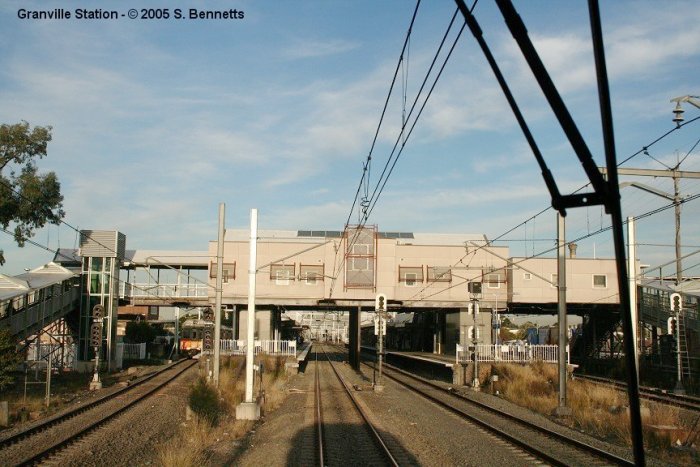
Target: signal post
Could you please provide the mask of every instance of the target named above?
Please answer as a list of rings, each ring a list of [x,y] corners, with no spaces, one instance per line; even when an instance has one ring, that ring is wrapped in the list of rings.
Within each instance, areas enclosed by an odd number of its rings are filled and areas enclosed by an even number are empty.
[[[387,305],[386,294],[377,294],[375,300],[375,335],[378,335],[378,345],[377,349],[378,359],[378,377],[374,385],[374,390],[377,392],[381,392],[384,388],[382,378],[382,371],[384,347],[383,337],[386,335],[386,319],[385,314]]]
[[[685,394],[685,390],[682,381],[682,374],[683,370],[682,363],[680,329],[680,313],[682,309],[682,304],[681,295],[678,293],[672,293],[670,296],[670,300],[671,310],[674,315],[668,320],[668,333],[675,337],[676,341],[677,367],[677,382],[673,392],[677,394]]]
[[[93,378],[89,387],[90,391],[102,389],[102,383],[99,377],[99,355],[102,345],[103,319],[105,310],[103,305],[98,304],[93,307],[92,314],[93,321],[91,325],[90,336],[90,345],[94,348],[95,356],[95,366]],[[50,364],[50,356],[49,358],[49,366]]]

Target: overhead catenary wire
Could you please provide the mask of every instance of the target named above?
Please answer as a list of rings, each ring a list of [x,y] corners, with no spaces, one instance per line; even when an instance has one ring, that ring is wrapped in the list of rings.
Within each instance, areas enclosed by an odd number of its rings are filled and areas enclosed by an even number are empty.
[[[368,201],[369,209],[361,216],[352,241],[346,249],[349,251],[367,222],[401,154],[413,130],[446,66],[465,27],[464,23],[454,41],[435,78],[425,99],[408,132],[405,132],[407,123],[410,119],[438,59],[457,16],[458,10],[456,10],[444,34],[418,92],[413,102],[410,110],[403,122],[401,130],[398,135],[380,176]],[[337,276],[344,265],[345,259],[344,257],[334,275]],[[401,148],[397,154],[396,150],[401,142]],[[335,284],[334,279],[331,288],[331,295]],[[476,0],[472,7],[472,11],[477,4]],[[346,224],[344,234],[349,226]],[[353,214],[351,210],[349,217]]]

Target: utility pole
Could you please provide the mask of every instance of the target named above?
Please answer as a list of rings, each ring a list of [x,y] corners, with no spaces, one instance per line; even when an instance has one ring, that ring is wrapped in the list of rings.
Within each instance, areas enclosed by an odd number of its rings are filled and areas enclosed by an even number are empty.
[[[566,356],[567,340],[567,317],[566,294],[566,259],[565,218],[559,213],[557,213],[558,259],[557,263],[558,291],[558,319],[559,323],[558,336],[559,397],[556,412],[558,416],[563,417],[570,416],[572,412],[570,407],[567,406],[567,360]]]
[[[236,407],[236,419],[255,420],[260,419],[260,408],[255,400],[253,400],[254,366],[254,352],[255,304],[257,264],[257,218],[258,216],[257,209],[251,209],[250,232],[249,275],[248,307],[247,314],[246,373],[245,400]]]
[[[630,295],[630,315],[634,324],[633,329],[633,339],[635,343],[635,371],[639,376],[639,353],[641,345],[638,341],[638,325],[639,321],[637,305],[636,254],[636,250],[635,225],[633,217],[627,217],[628,237],[628,275]]]
[[[674,186],[674,193],[670,194],[652,187],[636,182],[625,182],[620,184],[621,188],[628,186],[632,186],[667,199],[673,202],[675,210],[675,245],[676,267],[676,285],[680,285],[682,280],[681,239],[681,199],[679,184],[680,179],[700,179],[700,172],[686,171],[679,170],[680,162],[673,167],[665,170],[655,169],[621,168],[617,169],[619,175],[645,176],[656,177],[672,178]],[[600,166],[599,170],[605,177],[607,174],[607,169]]]
[[[213,376],[215,386],[219,387],[220,355],[221,316],[222,297],[223,255],[224,250],[225,220],[225,203],[219,203],[219,220],[218,229],[217,252],[216,282],[214,320],[215,320],[214,337],[213,341],[214,351]]]

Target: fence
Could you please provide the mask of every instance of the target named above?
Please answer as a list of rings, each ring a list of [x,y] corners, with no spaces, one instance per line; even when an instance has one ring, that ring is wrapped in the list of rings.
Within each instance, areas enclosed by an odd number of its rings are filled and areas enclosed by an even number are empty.
[[[292,340],[287,341],[281,340],[255,340],[254,354],[257,355],[261,353],[263,354],[289,356],[296,356],[296,341]],[[247,350],[246,340],[220,340],[220,346],[221,352],[226,354],[241,355],[245,355]]]
[[[530,363],[536,361],[541,361],[549,363],[558,363],[558,345],[492,345],[480,344],[475,347],[477,360],[481,362],[497,362]],[[456,363],[465,363],[473,361],[474,346],[470,346],[466,348],[457,343],[456,358]],[[567,364],[569,357],[569,349],[567,344],[566,350],[567,358]]]
[[[136,344],[128,343],[117,343],[116,352],[116,368],[122,368],[124,359],[135,360],[142,360],[146,358],[146,343],[140,343]]]

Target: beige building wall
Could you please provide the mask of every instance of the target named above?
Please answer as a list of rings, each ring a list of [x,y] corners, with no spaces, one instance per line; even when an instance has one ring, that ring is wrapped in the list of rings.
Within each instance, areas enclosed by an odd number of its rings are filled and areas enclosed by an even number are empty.
[[[480,301],[482,309],[505,309],[508,303],[557,303],[557,287],[549,282],[556,282],[557,262],[555,258],[508,258],[508,247],[486,246],[484,240],[474,235],[430,234],[414,234],[416,238],[377,238],[376,243],[376,269],[373,273],[375,286],[368,288],[347,288],[345,281],[345,240],[340,238],[310,237],[297,237],[297,231],[260,231],[257,248],[256,303],[261,306],[317,306],[320,300],[332,300],[335,305],[351,307],[361,304],[365,307],[372,307],[377,293],[385,293],[389,301],[406,308],[456,309],[465,307],[470,298],[466,284],[471,281],[483,281]],[[567,258],[567,303],[615,304],[619,302],[615,261],[610,259]],[[247,231],[227,231],[224,251],[224,266],[223,303],[246,305],[248,292],[248,262],[249,248]],[[216,241],[209,244],[210,266],[210,298],[213,303],[216,265]],[[302,275],[302,267],[313,266],[324,275],[315,280],[307,280]],[[436,280],[428,277],[432,268],[450,273]],[[289,271],[289,277],[277,276],[280,267]]]
[[[423,235],[417,234],[415,239],[394,239],[378,238],[376,244],[376,270],[373,288],[349,288],[345,286],[345,243],[341,238],[296,237],[296,231],[277,231],[271,234],[261,231],[257,247],[256,302],[265,305],[314,306],[322,299],[333,299],[337,305],[353,306],[359,303],[371,307],[377,293],[384,293],[390,301],[400,301],[404,307],[441,307],[456,308],[465,306],[470,297],[467,291],[467,282],[492,279],[483,286],[482,298],[485,307],[504,306],[507,296],[505,258],[508,254],[508,247],[483,247],[484,241],[475,236],[442,235],[438,234]],[[247,304],[249,248],[247,231],[228,231],[224,248],[224,268],[229,272],[224,274],[223,303]],[[324,277],[320,280],[307,280],[301,277],[301,266],[322,266]],[[209,244],[210,266],[209,283],[215,286],[216,254],[216,241]],[[287,279],[278,280],[271,270],[276,267],[269,264],[288,266],[293,275]],[[430,268],[449,268],[449,275],[437,281],[429,280]],[[480,242],[482,248],[471,245],[465,248],[465,242]],[[210,292],[213,300],[213,287]]]
[[[566,258],[566,285],[567,303],[574,303],[617,304],[619,300],[616,267],[614,259],[609,259]],[[526,259],[514,257],[511,262],[508,285],[508,301],[514,303],[551,303],[557,301],[557,260],[550,258],[534,258]]]

